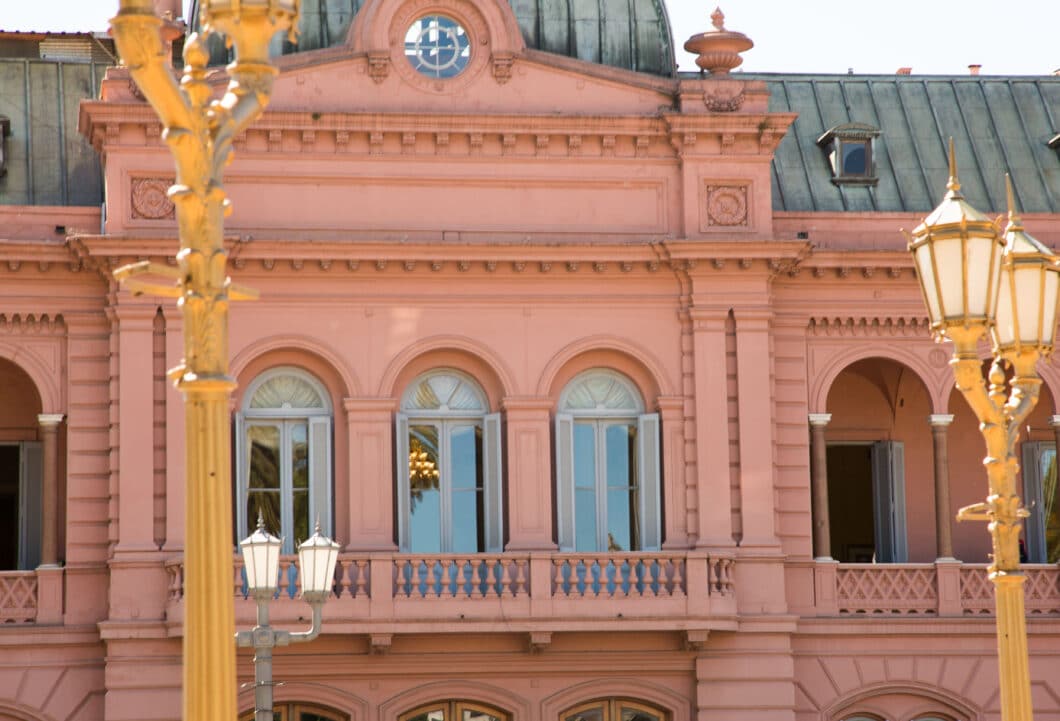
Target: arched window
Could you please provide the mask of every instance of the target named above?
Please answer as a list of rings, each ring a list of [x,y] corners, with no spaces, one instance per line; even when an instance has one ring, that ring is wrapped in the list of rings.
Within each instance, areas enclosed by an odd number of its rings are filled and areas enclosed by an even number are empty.
[[[586,551],[590,552],[656,550],[661,544],[659,414],[645,414],[643,402],[632,381],[611,370],[594,369],[580,374],[569,383],[561,394],[556,422],[558,540],[561,551]]]
[[[599,699],[594,701],[579,705],[560,714],[560,721],[667,721],[669,717],[664,711],[644,703],[627,699]]]
[[[400,716],[398,721],[510,721],[510,715],[492,707],[467,701],[438,701],[415,709]]]
[[[502,550],[501,447],[500,414],[488,414],[487,396],[472,378],[452,369],[440,369],[421,375],[411,383],[404,394],[396,423],[399,530],[401,551],[421,553],[459,553],[498,552]]]
[[[275,704],[273,708],[273,715],[274,721],[348,721],[349,716],[341,712],[314,704],[300,703],[293,703]],[[250,710],[239,715],[239,721],[254,721],[255,716],[254,711]]]
[[[331,404],[326,390],[315,378],[296,368],[277,368],[264,373],[253,381],[247,390],[241,412],[237,416],[237,482],[237,534],[240,539],[250,534],[260,512],[268,530],[284,539],[283,552],[290,553],[311,534],[317,519],[326,535],[332,535],[331,490]]]

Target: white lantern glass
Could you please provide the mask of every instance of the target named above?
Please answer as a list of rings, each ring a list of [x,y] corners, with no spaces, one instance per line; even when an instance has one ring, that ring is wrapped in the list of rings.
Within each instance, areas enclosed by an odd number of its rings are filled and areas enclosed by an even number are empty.
[[[999,279],[999,268],[1003,250],[1000,240],[996,235],[987,236],[969,235],[967,242],[967,263],[965,267],[968,301],[964,313],[966,317],[979,318],[993,318],[994,308]]]
[[[337,559],[339,545],[322,534],[318,526],[314,534],[298,547],[301,587],[302,593],[327,593],[331,591]]]
[[[939,294],[936,286],[935,267],[931,255],[931,247],[929,243],[923,243],[914,252],[914,259],[919,280],[923,290],[932,326],[942,323],[942,311],[939,305]]]
[[[934,242],[934,261],[940,287],[938,291],[941,311],[943,315],[942,320],[952,320],[965,315],[964,291],[964,275],[962,245],[960,237],[952,237]]]
[[[252,593],[261,592],[269,592],[274,593],[277,587],[280,551],[282,547],[282,540],[268,533],[259,519],[259,526],[249,537],[240,542],[240,546],[243,556],[248,588]]]
[[[1043,318],[1042,339],[1043,345],[1052,348],[1055,343],[1055,333],[1057,321],[1057,311],[1060,304],[1060,269],[1055,269],[1051,271],[1047,270],[1044,274],[1045,278],[1043,300]]]
[[[1025,346],[1047,352],[1054,345],[1058,297],[1060,293],[1060,269],[1045,259],[1038,261],[1017,261],[1005,266],[1002,273],[998,302],[995,341],[1000,348],[1011,348]]]

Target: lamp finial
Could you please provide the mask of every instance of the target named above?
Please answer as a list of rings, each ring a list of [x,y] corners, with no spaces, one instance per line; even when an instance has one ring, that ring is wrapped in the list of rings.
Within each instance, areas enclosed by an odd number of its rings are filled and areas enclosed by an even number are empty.
[[[1017,230],[1022,230],[1022,220],[1016,208],[1013,184],[1010,176],[1007,172],[1005,176],[1006,182],[1006,188],[1008,215],[1008,225],[1010,229]]]
[[[947,187],[949,197],[960,197],[959,193],[961,185],[958,179],[954,140],[952,136],[949,139],[949,177]]]
[[[264,521],[262,512],[259,508],[257,523],[257,530],[264,530],[265,526],[264,525]]]
[[[314,530],[315,534],[321,534],[321,527],[319,513],[316,517]]]

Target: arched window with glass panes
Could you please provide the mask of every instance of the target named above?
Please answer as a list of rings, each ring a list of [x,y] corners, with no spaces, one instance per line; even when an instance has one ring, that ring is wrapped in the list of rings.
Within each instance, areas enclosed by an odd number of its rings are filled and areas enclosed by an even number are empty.
[[[252,533],[260,513],[268,531],[283,538],[282,553],[293,553],[299,544],[310,536],[318,520],[325,535],[332,536],[331,492],[332,436],[332,406],[324,386],[316,379],[300,369],[285,367],[270,370],[257,377],[248,387],[241,410],[236,416],[236,507],[237,537],[242,538]]]
[[[644,412],[644,403],[635,385],[625,376],[607,369],[593,369],[580,374],[570,381],[561,394],[556,421],[557,513],[559,550],[594,552],[657,550],[661,543],[660,427],[658,414]]]
[[[629,699],[612,698],[608,699],[600,699],[579,705],[560,714],[560,721],[668,721],[669,717],[664,711],[652,705]]]
[[[427,704],[399,716],[398,721],[510,721],[510,715],[498,709],[485,705],[469,701],[448,700]]]
[[[501,426],[499,413],[489,413],[487,396],[471,376],[452,369],[438,369],[417,377],[405,391],[396,420],[399,543],[401,551],[419,553],[458,553],[501,552],[503,543],[501,474]]]

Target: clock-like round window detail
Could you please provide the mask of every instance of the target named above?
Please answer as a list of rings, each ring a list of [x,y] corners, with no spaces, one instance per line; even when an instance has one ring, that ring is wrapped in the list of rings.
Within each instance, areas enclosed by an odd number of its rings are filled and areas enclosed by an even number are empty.
[[[430,78],[451,78],[457,76],[467,68],[471,58],[471,44],[467,32],[457,21],[443,15],[429,15],[417,19],[408,29],[405,40],[405,55],[416,71]]]

